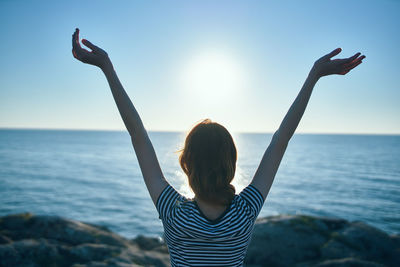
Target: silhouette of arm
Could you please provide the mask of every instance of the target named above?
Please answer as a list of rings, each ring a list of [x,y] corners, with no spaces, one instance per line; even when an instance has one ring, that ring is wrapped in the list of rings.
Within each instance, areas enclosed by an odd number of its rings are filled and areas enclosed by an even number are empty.
[[[268,194],[281,161],[287,147],[289,141],[293,135],[304,113],[314,87],[317,82],[321,77],[333,74],[345,75],[352,69],[359,65],[365,57],[357,53],[353,56],[348,58],[331,60],[332,57],[340,53],[341,49],[339,48],[326,55],[316,61],[300,91],[283,120],[280,126],[273,136],[269,146],[263,156],[260,164],[251,183],[254,186],[260,191],[265,199]]]
[[[146,186],[155,205],[161,192],[168,184],[164,177],[153,147],[139,115],[121,83],[106,52],[83,38],[82,43],[90,48],[91,52],[85,49],[81,48],[79,41],[79,29],[77,29],[73,36],[73,54],[75,58],[85,63],[97,66],[102,70],[106,77],[120,114],[127,129],[131,137],[132,142],[144,179]]]

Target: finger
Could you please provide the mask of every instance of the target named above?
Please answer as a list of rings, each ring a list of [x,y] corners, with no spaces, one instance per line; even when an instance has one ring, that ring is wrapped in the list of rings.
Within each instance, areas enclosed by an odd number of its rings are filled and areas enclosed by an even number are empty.
[[[74,58],[79,59],[78,53],[79,55],[80,53],[80,48],[77,42],[76,43],[77,35],[77,31],[76,29],[72,36],[72,51]]]
[[[362,61],[358,61],[357,63],[347,67],[347,68],[342,69],[342,71],[338,74],[342,74],[342,75],[347,73],[356,67],[360,64],[362,63]]]
[[[75,41],[74,42],[75,36],[75,31],[72,36],[72,46],[74,49],[74,45]]]
[[[357,59],[357,57],[362,53],[357,52],[359,53],[357,53],[351,57],[347,58],[346,61],[347,62],[351,62],[356,59]]]
[[[364,59],[365,58],[364,54],[363,56],[355,58],[355,59],[348,62],[347,64],[352,64],[359,61]]]
[[[91,52],[84,48],[82,48],[81,44],[80,46],[79,36],[79,32],[80,32],[78,28],[77,27],[75,34],[75,42],[76,46],[75,44],[76,51],[78,55],[78,56],[82,56],[82,54],[87,53],[91,53]]]
[[[343,75],[348,73],[350,71],[356,67],[361,64],[363,59],[367,57],[364,55],[362,56],[357,58],[351,62],[344,65],[342,70],[339,74]]]
[[[345,64],[344,65],[345,68],[349,68],[348,67],[358,63],[358,62],[362,61],[365,57],[364,55],[362,56],[357,58]]]
[[[81,48],[79,40],[79,32],[80,32],[78,28],[76,28],[76,30],[74,34],[75,34],[75,39],[74,37],[75,45],[80,48]]]
[[[72,36],[72,47],[75,48],[76,46],[76,29]]]
[[[73,49],[75,50],[76,54],[79,54],[81,51],[81,47],[79,41],[79,30],[77,27],[73,35],[72,42]]]
[[[97,51],[98,49],[98,47],[94,45],[89,41],[85,39],[82,39],[82,43],[86,46],[88,47],[93,51]]]
[[[349,70],[353,69],[357,66],[362,63],[361,59],[360,61],[358,61],[355,63],[351,65],[346,67],[345,70]]]
[[[338,48],[334,50],[328,54],[323,57],[325,59],[329,59],[339,54],[342,50],[341,48]]]

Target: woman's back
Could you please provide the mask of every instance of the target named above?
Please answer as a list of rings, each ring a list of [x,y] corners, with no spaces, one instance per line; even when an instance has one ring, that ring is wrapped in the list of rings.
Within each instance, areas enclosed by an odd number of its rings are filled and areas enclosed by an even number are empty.
[[[164,226],[165,234],[165,238],[170,253],[172,266],[242,266],[250,239],[254,223],[262,207],[264,200],[263,196],[254,186],[250,185],[243,190],[240,194],[235,196],[228,207],[222,215],[215,220],[209,220],[201,211],[196,202],[181,196],[175,189],[168,185],[161,194],[157,202],[156,206]]]

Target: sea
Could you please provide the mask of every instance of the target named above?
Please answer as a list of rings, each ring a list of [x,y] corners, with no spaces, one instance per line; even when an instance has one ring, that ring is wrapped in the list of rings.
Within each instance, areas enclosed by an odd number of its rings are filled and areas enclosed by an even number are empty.
[[[41,215],[55,215],[104,226],[128,238],[133,238],[141,234],[162,237],[163,229],[155,207],[146,188],[128,133],[123,131],[42,130],[0,129],[0,216],[25,212]],[[284,214],[301,214],[342,218],[352,221],[362,221],[391,234],[400,234],[400,135],[392,135],[295,134],[289,144],[269,194],[260,213],[259,217]],[[185,132],[148,132],[156,151],[164,176],[181,193],[189,197],[193,196],[178,162],[179,150],[183,147]],[[237,171],[233,183],[238,193],[249,184],[271,139],[273,134],[234,133],[233,137],[238,151]]]

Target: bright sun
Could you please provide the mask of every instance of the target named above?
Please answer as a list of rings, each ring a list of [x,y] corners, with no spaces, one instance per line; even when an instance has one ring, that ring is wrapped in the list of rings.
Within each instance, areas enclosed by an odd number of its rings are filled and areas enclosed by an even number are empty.
[[[183,89],[193,97],[200,100],[209,99],[221,100],[228,97],[228,98],[243,87],[244,81],[244,73],[241,66],[233,57],[217,51],[207,51],[200,53],[191,58],[184,68],[182,75]]]

